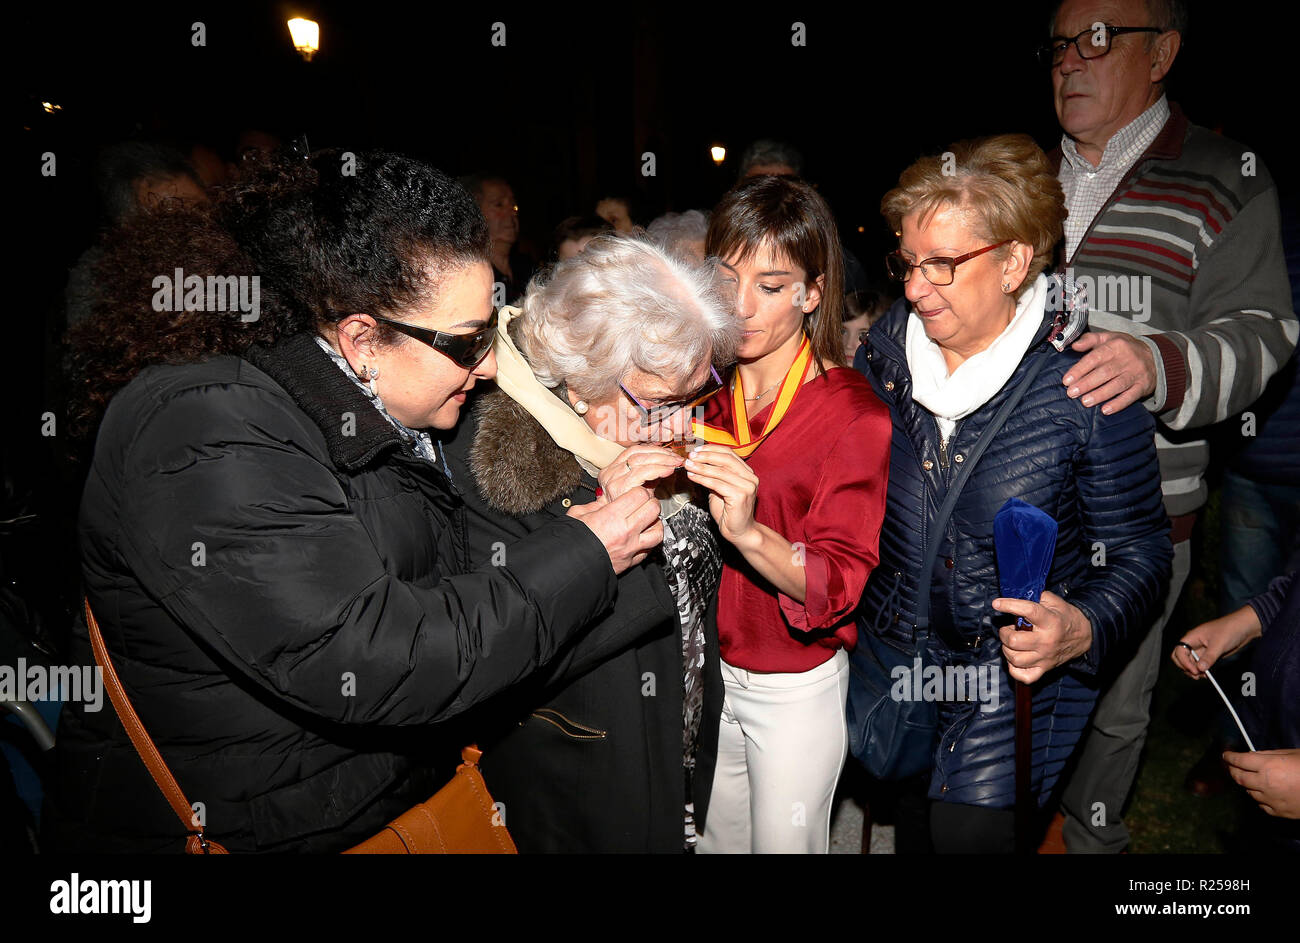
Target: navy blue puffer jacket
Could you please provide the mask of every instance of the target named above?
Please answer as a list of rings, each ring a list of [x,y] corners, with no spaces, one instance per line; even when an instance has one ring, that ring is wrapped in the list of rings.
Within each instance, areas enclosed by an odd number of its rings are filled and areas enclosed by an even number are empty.
[[[1138,404],[1109,416],[1067,397],[1062,377],[1081,355],[1053,349],[1048,340],[1053,314],[1046,311],[1039,332],[1009,382],[976,412],[958,422],[943,454],[935,416],[912,400],[912,380],[905,353],[905,333],[910,307],[904,298],[872,330],[854,362],[890,409],[894,427],[885,523],[880,542],[880,562],[868,582],[858,614],[859,628],[902,643],[911,640],[923,549],[950,481],[1004,400],[1013,392],[1037,351],[1050,351],[1049,359],[969,477],[937,550],[931,594],[931,651],[936,662],[984,681],[974,700],[939,700],[939,734],[930,789],[933,799],[998,808],[1014,806],[1014,698],[996,627],[1012,620],[990,607],[1000,594],[993,539],[993,518],[1008,498],[1017,497],[1049,513],[1059,524],[1058,540],[1047,587],[1083,611],[1094,631],[1089,652],[1043,676],[1034,686],[1032,784],[1040,805],[1046,802],[1089,717],[1097,695],[1097,674],[1101,664],[1125,657],[1125,641],[1146,623],[1146,613],[1166,591],[1172,558],[1168,518],[1163,510],[1151,415]]]

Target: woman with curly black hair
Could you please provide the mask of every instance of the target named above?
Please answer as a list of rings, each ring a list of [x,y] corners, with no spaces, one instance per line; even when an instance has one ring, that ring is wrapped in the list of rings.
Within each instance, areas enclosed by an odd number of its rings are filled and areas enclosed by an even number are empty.
[[[495,374],[488,231],[469,193],[445,175],[416,161],[386,153],[359,154],[350,168],[334,153],[307,159],[277,159],[219,198],[211,215],[165,211],[128,228],[106,248],[101,309],[74,339],[86,428],[107,401],[82,502],[79,530],[86,593],[127,694],[188,799],[203,807],[194,824],[231,851],[340,851],[369,836],[448,779],[452,768],[434,769],[449,740],[429,728],[515,683],[546,661],[613,601],[617,576],[662,541],[658,504],[644,488],[592,510],[575,508],[511,547],[508,564],[468,569],[458,482],[451,481],[436,436],[456,424],[467,390]],[[59,792],[44,817],[47,846],[55,850],[181,851],[186,836],[113,713],[67,706],[58,744]],[[210,279],[239,288],[237,310],[213,310]],[[84,626],[73,639],[83,664],[92,663]]]

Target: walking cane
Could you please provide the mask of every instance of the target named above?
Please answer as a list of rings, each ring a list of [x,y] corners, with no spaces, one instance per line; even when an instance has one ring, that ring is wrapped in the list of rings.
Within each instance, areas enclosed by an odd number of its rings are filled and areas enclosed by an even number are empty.
[[[1033,854],[1035,850],[1033,839],[1036,835],[1034,803],[1031,790],[1032,754],[1032,685],[1014,680],[1015,706],[1015,840],[1016,854]]]

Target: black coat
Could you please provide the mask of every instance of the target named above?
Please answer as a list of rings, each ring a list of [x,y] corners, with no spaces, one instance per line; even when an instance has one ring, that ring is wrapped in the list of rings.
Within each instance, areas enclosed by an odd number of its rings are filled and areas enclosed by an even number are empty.
[[[619,577],[615,609],[567,646],[547,668],[470,717],[484,751],[482,766],[489,790],[505,807],[506,823],[521,852],[682,852],[684,835],[683,682],[681,631],[675,602],[655,554]],[[530,415],[501,392],[483,395],[444,446],[453,475],[466,497],[471,561],[513,560],[514,540],[547,528],[573,505],[593,501],[596,483],[567,451],[560,449]],[[693,788],[697,826],[701,829],[712,780],[722,693],[716,633],[716,595],[706,622],[703,711]]]
[[[114,398],[104,419],[82,504],[80,530],[86,591],[128,695],[190,801],[204,803],[208,834],[234,851],[339,851],[371,835],[450,778],[462,736],[441,723],[526,677],[613,602],[616,580],[604,547],[583,523],[559,518],[513,547],[509,566],[469,569],[460,496],[442,470],[408,452],[397,432],[306,334],[244,359],[220,356],[201,364],[148,368]],[[185,834],[110,709],[93,714],[72,703],[64,710],[57,746],[60,793],[48,807],[46,843],[54,850],[181,851]],[[76,638],[80,663],[92,663],[84,628]]]

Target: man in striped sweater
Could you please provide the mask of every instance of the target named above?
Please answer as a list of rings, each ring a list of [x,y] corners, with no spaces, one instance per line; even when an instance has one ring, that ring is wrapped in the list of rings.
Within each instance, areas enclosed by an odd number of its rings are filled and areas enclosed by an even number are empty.
[[[1250,150],[1189,122],[1179,107],[1168,103],[1162,88],[1186,28],[1186,6],[1179,0],[1066,0],[1055,10],[1051,40],[1040,53],[1051,68],[1055,105],[1062,128],[1059,175],[1067,201],[1065,269],[1089,291],[1091,330],[1072,346],[1086,354],[1064,379],[1069,395],[1109,413],[1139,401],[1155,415],[1163,491],[1175,548],[1174,572],[1162,614],[1133,634],[1141,640],[1134,655],[1104,691],[1062,799],[1065,844],[1069,852],[1119,852],[1129,843],[1121,812],[1136,774],[1160,662],[1162,634],[1190,570],[1189,539],[1197,510],[1205,503],[1209,450],[1201,429],[1246,411],[1296,346],[1297,330],[1281,245],[1277,195],[1269,173]]]

